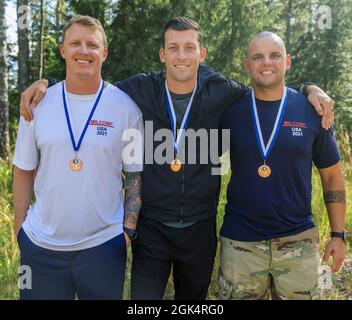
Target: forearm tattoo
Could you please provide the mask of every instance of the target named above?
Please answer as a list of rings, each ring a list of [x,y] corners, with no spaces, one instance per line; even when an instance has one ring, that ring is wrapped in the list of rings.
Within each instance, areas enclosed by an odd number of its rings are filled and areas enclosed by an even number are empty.
[[[125,172],[125,196],[124,205],[125,209],[124,220],[124,225],[131,225],[136,226],[142,202],[141,199],[141,192],[142,178],[140,172]]]
[[[325,204],[336,203],[346,203],[345,192],[345,190],[336,190],[334,191],[328,191],[324,192],[324,198]]]

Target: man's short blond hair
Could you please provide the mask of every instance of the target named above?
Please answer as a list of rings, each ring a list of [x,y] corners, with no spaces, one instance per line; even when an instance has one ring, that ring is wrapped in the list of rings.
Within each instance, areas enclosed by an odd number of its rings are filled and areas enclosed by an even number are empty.
[[[74,15],[65,25],[63,31],[62,39],[62,43],[64,42],[65,36],[66,31],[74,24],[76,24],[84,26],[93,29],[91,30],[96,30],[100,31],[103,37],[104,48],[107,48],[107,39],[106,34],[102,25],[99,20],[90,16],[82,15]]]

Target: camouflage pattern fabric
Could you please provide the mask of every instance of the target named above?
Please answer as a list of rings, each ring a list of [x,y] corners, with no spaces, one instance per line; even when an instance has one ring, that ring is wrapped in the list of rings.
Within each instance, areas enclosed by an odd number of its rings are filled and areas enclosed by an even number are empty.
[[[265,241],[253,242],[241,242],[232,240],[224,237],[220,237],[221,246],[220,257],[220,266],[218,282],[219,291],[217,296],[222,300],[235,299],[284,299],[307,300],[315,300],[320,299],[320,292],[317,286],[319,276],[318,269],[320,264],[320,260],[318,248],[318,235],[316,227],[295,235]]]

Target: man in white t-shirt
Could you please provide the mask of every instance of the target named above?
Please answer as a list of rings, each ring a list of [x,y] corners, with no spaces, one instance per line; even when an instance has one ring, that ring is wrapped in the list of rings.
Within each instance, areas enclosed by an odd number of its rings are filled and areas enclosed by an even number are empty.
[[[20,284],[20,299],[74,299],[76,295],[80,299],[121,299],[125,274],[126,252],[129,240],[136,236],[135,230],[141,203],[141,172],[143,168],[143,124],[141,112],[128,95],[103,81],[101,77],[101,67],[108,54],[106,36],[99,20],[86,16],[75,16],[65,25],[60,52],[66,63],[66,79],[50,88],[40,105],[34,112],[34,122],[28,123],[21,117],[14,158],[14,175],[13,190],[15,210],[15,222],[14,229],[20,247],[23,270],[30,270],[31,279]],[[122,196],[122,174],[125,178],[125,197]],[[35,203],[30,207],[33,190],[35,194]]]

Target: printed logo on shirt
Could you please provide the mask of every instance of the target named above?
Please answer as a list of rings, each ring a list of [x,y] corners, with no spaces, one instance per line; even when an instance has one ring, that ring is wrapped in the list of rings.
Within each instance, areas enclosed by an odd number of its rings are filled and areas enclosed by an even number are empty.
[[[97,128],[97,135],[106,136],[108,135],[108,129],[110,128],[114,128],[114,124],[112,122],[101,120],[91,120],[90,123],[90,125],[98,127]]]
[[[303,130],[307,128],[307,127],[306,123],[302,122],[288,121],[284,121],[283,123],[283,127],[289,127],[291,128],[292,136],[296,136],[299,137],[303,136]]]

